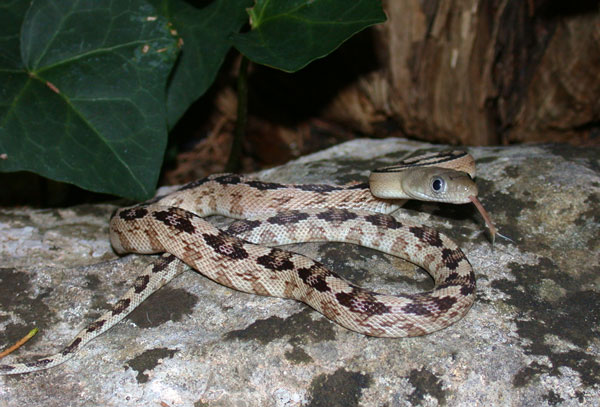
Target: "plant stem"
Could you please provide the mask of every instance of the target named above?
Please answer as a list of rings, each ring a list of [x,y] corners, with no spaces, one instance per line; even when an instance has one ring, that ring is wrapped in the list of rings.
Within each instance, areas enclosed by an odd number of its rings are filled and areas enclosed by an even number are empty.
[[[237,80],[237,100],[238,98],[236,125],[235,126],[232,144],[229,156],[228,161],[225,167],[225,172],[238,172],[241,166],[241,161],[242,143],[246,130],[248,106],[248,67],[249,61],[246,57],[242,55]]]
[[[24,337],[18,341],[12,346],[0,353],[0,358],[2,358],[7,355],[13,352],[20,347],[30,339],[38,332],[38,328],[34,328]]]

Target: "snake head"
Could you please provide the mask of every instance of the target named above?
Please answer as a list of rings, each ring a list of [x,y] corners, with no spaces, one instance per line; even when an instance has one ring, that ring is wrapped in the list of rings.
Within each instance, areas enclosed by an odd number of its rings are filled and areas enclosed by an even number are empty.
[[[447,169],[432,167],[414,169],[401,180],[402,190],[413,199],[428,201],[458,204],[471,203],[470,196],[477,196],[478,192],[477,186],[471,177],[465,172]]]
[[[477,196],[478,192],[477,186],[468,173],[439,167],[422,167],[398,172],[387,172],[371,173],[371,191],[375,197],[387,199],[410,199],[458,204],[471,203],[471,196]]]

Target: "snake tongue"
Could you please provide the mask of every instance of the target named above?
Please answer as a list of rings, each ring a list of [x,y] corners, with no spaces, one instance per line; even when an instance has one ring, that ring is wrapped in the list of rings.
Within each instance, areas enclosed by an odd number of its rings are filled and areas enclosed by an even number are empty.
[[[496,233],[496,229],[492,221],[490,216],[476,196],[473,195],[468,197],[474,204],[482,216],[490,232],[491,236],[492,246],[494,245]]]

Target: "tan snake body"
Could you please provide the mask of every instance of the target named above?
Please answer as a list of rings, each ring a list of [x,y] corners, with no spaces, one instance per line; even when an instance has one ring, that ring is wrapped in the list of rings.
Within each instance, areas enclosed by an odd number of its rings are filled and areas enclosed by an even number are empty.
[[[373,197],[367,183],[342,186],[320,184],[288,185],[258,181],[231,174],[220,174],[189,184],[174,193],[128,208],[118,210],[111,219],[110,241],[117,253],[165,253],[136,279],[133,287],[107,312],[80,332],[70,344],[57,354],[30,362],[0,365],[0,375],[26,373],[49,368],[68,360],[89,341],[114,326],[150,295],[176,276],[190,267],[223,285],[245,292],[300,300],[344,327],[366,335],[385,337],[397,337],[423,335],[446,327],[464,316],[475,299],[475,278],[470,263],[454,242],[432,229],[399,221],[390,215],[404,202]],[[425,293],[388,295],[371,292],[348,282],[313,259],[270,246],[309,241],[340,241],[358,244],[406,259],[426,269],[435,280],[434,290]],[[457,187],[463,194],[477,194],[468,174],[474,174],[474,162],[468,154],[454,151],[424,155],[374,172],[384,174],[381,183],[397,183],[389,174],[409,169],[424,170],[404,185],[416,182],[417,189],[431,181],[435,189],[442,184],[444,194]],[[223,232],[205,221],[203,217],[217,214],[240,219]],[[393,197],[405,199],[414,197],[405,190]],[[452,169],[439,168],[431,172],[433,160],[439,166]],[[378,181],[371,179],[371,190]],[[417,179],[431,173],[425,181]]]

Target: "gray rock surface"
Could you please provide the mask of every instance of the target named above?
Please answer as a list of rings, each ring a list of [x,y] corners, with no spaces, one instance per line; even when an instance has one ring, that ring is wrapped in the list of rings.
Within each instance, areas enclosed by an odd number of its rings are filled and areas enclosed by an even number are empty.
[[[515,242],[499,239],[492,249],[481,219],[471,205],[455,206],[411,202],[396,215],[433,226],[456,240],[466,253],[477,274],[478,294],[476,303],[465,318],[449,328],[427,336],[404,339],[370,338],[345,330],[299,302],[246,294],[227,289],[193,272],[185,273],[155,294],[123,322],[89,344],[76,358],[58,367],[40,373],[0,377],[0,406],[7,406],[298,406],[557,406],[600,405],[600,149],[547,145],[498,148],[468,148],[477,161],[480,197],[501,232]],[[36,326],[41,333],[5,361],[36,358],[60,350],[76,333],[122,295],[152,257],[132,255],[118,259],[108,244],[108,218],[115,207],[107,204],[59,209],[0,208],[0,345],[11,344]],[[381,140],[356,140],[259,174],[261,179],[280,182],[321,182],[342,183],[364,179],[371,168],[391,163],[416,150],[437,150],[440,146],[395,139]],[[302,244],[290,248],[318,259],[361,286],[384,292],[419,291],[433,286],[425,273],[409,263],[364,248],[343,244]]]

